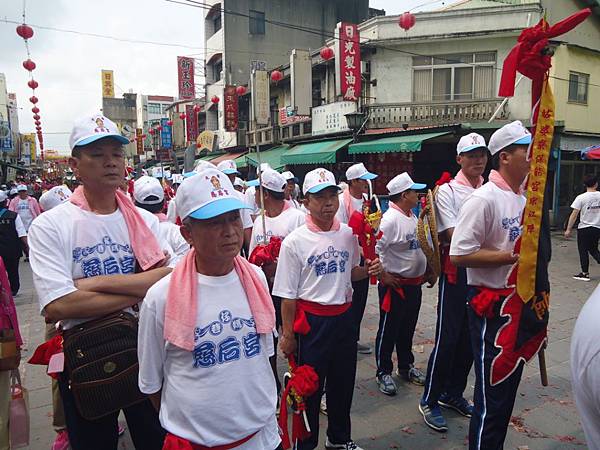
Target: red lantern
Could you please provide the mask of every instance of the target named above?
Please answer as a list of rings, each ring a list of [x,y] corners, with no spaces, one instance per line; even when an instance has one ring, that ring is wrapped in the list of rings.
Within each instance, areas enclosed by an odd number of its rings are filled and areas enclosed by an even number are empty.
[[[167,127],[168,126],[172,126],[173,125],[173,121],[170,120],[166,122]]]
[[[239,96],[245,95],[247,91],[246,87],[244,86],[237,86],[236,89],[236,94]]]
[[[196,113],[200,112],[201,108],[200,106],[196,104],[195,106],[194,104],[193,111]]]
[[[271,80],[276,83],[283,79],[283,75],[281,71],[277,70],[273,70],[275,71],[271,72]]]
[[[179,117],[181,120],[185,120],[186,119],[186,115],[185,113],[181,113],[179,116]]]
[[[32,79],[26,84],[32,89],[35,89],[39,86],[38,82]]]
[[[219,97],[215,95],[211,98],[211,102],[216,105],[217,104],[219,103],[220,99]]]
[[[34,120],[40,120],[40,116],[37,114],[36,114],[33,116]]]
[[[141,135],[142,139],[146,139],[147,135],[145,134],[143,134]]]
[[[320,51],[320,55],[323,60],[329,60],[334,57],[334,53],[333,49],[329,48],[330,47],[325,47]]]
[[[39,131],[37,132],[41,131],[42,127],[41,129],[41,126],[36,126],[35,129],[36,127],[36,131]]]
[[[156,130],[160,132],[161,130],[162,132],[162,126],[158,125],[156,128]]]
[[[34,122],[36,126],[40,126],[41,125],[41,121],[37,120]]]
[[[40,112],[39,108],[36,106],[32,108],[32,112],[36,114]]]
[[[23,62],[23,67],[27,70],[31,72],[32,71],[36,68],[36,64],[30,59],[27,59],[27,60]]]
[[[406,31],[407,31],[414,26],[416,21],[416,17],[411,13],[409,12],[404,12],[399,18],[398,23],[400,27]]]
[[[25,24],[21,24],[23,25],[19,25],[16,29],[17,34],[21,37],[26,40],[30,38],[34,35],[33,29],[29,26]]]
[[[148,130],[149,135],[150,134],[153,135],[155,134],[155,130],[151,128]]]
[[[36,104],[38,102],[38,98],[34,96],[31,96],[33,97],[29,97],[31,98],[29,99],[31,103]]]

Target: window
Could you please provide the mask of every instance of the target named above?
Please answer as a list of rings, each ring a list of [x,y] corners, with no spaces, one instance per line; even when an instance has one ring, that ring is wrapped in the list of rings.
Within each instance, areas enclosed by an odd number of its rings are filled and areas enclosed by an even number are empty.
[[[218,32],[221,28],[222,26],[222,22],[221,15],[220,11],[219,11],[212,20],[213,20],[213,27],[214,33]]]
[[[161,104],[159,103],[148,103],[148,113],[153,114],[160,114],[162,113]]]
[[[494,97],[496,56],[496,52],[484,52],[480,53],[472,53],[430,56],[413,56],[413,101],[420,102],[433,102],[456,101],[476,99],[486,99]]]
[[[212,66],[213,72],[213,79],[215,83],[221,79],[221,75],[223,68],[222,64],[222,60],[219,59],[219,60],[215,62]]]
[[[265,35],[265,13],[260,11],[253,10],[249,10],[249,33],[253,35]]]
[[[568,101],[583,104],[587,104],[588,90],[589,80],[589,76],[590,75],[576,72],[570,72],[569,79],[569,84]]]

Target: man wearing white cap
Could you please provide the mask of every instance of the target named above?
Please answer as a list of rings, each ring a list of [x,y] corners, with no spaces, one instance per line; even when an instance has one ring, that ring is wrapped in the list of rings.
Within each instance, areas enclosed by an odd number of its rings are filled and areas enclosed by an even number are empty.
[[[19,215],[15,212],[7,209],[7,205],[8,199],[5,191],[0,191],[0,256],[3,259],[13,297],[17,294],[20,288],[19,267],[19,260],[22,254],[22,250],[27,248],[27,232]]]
[[[168,221],[166,215],[162,212],[164,209],[164,190],[160,182],[155,177],[143,176],[134,181],[134,198],[136,206],[145,210],[155,215],[159,221],[159,242],[165,247],[173,251],[175,261],[186,255],[189,250],[189,245],[180,233],[180,226]],[[170,262],[171,266],[174,261]]]
[[[447,431],[447,424],[438,405],[453,409],[466,417],[471,417],[473,407],[463,396],[472,363],[472,357],[466,305],[467,287],[466,272],[465,268],[457,268],[450,262],[449,249],[459,210],[467,197],[483,184],[482,175],[486,167],[488,152],[484,137],[476,133],[471,133],[459,139],[456,160],[461,168],[452,180],[440,180],[435,200],[437,225],[441,244],[442,262],[442,272],[439,283],[435,343],[429,360],[424,392],[419,407],[427,425],[437,431]]]
[[[42,313],[48,322],[60,321],[65,337],[79,331],[78,325],[93,326],[95,319],[114,313],[121,312],[120,318],[133,313],[132,307],[140,302],[149,287],[171,271],[164,266],[166,258],[158,242],[158,219],[146,211],[136,208],[128,195],[119,190],[125,168],[123,146],[130,141],[120,134],[116,125],[100,113],[77,120],[70,137],[71,157],[69,161],[74,172],[82,181],[69,200],[43,214],[32,223],[29,234],[33,277]],[[65,370],[60,373],[59,384],[65,413],[70,444],[73,450],[99,450],[116,449],[118,445],[118,411],[102,411],[103,417],[91,421],[79,411],[86,406],[86,400],[74,395],[74,381],[69,367],[75,364],[66,353]],[[147,398],[130,406],[122,406],[135,447],[161,450],[164,433],[155,410]],[[133,377],[122,372],[123,368],[136,367],[137,362],[129,358],[118,371],[102,389],[110,389],[112,383],[124,378],[131,383],[131,391],[137,387]],[[115,401],[131,398],[120,390]],[[111,348],[104,348],[106,357],[111,357]],[[101,358],[103,354],[99,347],[97,355]],[[101,393],[89,393],[95,396]]]
[[[452,264],[467,268],[468,300],[468,315],[476,379],[474,397],[474,407],[469,430],[469,448],[474,449],[502,449],[523,369],[523,362],[502,382],[491,385],[491,363],[500,350],[495,344],[500,328],[507,324],[509,318],[500,314],[500,308],[512,290],[507,285],[507,278],[512,266],[519,258],[513,254],[515,242],[521,234],[521,217],[526,201],[522,191],[522,185],[529,171],[527,152],[532,139],[530,133],[518,120],[502,127],[491,136],[488,147],[492,157],[492,169],[488,182],[470,196],[460,210],[452,238],[450,252]]]
[[[412,352],[412,342],[421,304],[422,293],[421,286],[426,280],[427,263],[426,258],[421,249],[416,233],[417,219],[412,210],[417,206],[418,200],[417,190],[425,189],[426,185],[414,182],[406,171],[391,180],[386,187],[389,193],[389,208],[382,217],[380,229],[383,234],[376,244],[376,251],[381,259],[384,272],[378,287],[380,304],[380,318],[375,347],[375,357],[377,366],[376,379],[380,392],[392,396],[396,394],[396,386],[392,376],[392,354],[395,347],[397,355],[397,375],[404,380],[423,386],[425,377],[420,370],[414,367],[414,356]]]
[[[41,212],[38,201],[33,197],[29,196],[27,185],[21,184],[17,186],[18,196],[12,199],[8,205],[8,209],[17,213],[22,221],[26,231],[28,231],[32,222]]]
[[[276,418],[276,389],[269,361],[273,348],[272,332],[275,326],[275,314],[265,278],[260,269],[239,256],[243,241],[243,230],[239,211],[248,207],[235,196],[233,187],[227,176],[217,169],[207,169],[185,180],[180,187],[176,199],[178,211],[183,222],[182,233],[193,249],[178,263],[171,275],[159,281],[148,291],[141,309],[138,353],[140,361],[139,385],[142,392],[149,394],[160,413],[160,420],[167,433],[164,450],[207,448],[255,450],[274,450],[281,447]]]
[[[367,170],[363,163],[358,163],[351,166],[346,170],[347,188],[339,196],[339,208],[337,214],[337,218],[343,223],[347,224],[354,211],[362,212],[363,203],[365,198],[369,195],[369,182],[379,176]],[[357,342],[357,351],[362,354],[369,354],[373,351],[370,346],[359,342],[360,338],[360,327],[366,306],[369,286],[369,280],[365,279],[353,283],[353,288],[352,313],[355,326],[355,331]]]
[[[251,247],[251,240],[253,221],[249,209],[245,208],[240,211],[240,213],[244,230],[244,248],[248,248],[249,244]],[[232,184],[235,184],[236,176],[241,175],[237,169],[237,164],[233,159],[220,162],[217,166],[217,168],[227,175]],[[240,201],[245,202],[245,195],[234,189],[233,193]],[[249,252],[252,252],[251,248]]]
[[[55,186],[50,189],[40,196],[39,203],[41,208],[44,212],[49,210],[67,201],[71,196],[72,192],[67,186],[63,185],[58,185],[60,186]]]
[[[256,191],[256,187],[258,182],[256,180],[252,180],[247,182],[247,188],[244,195],[245,195],[246,204],[252,209],[250,210],[252,219],[253,221],[260,213],[260,209],[259,205],[256,201],[255,195]],[[268,169],[272,169],[269,163],[261,163],[260,171],[264,171]],[[252,186],[253,183],[256,186]],[[257,176],[258,179],[258,173]]]
[[[285,198],[286,202],[288,202],[295,208],[300,208],[300,205],[296,199],[299,193],[298,184],[298,178],[290,171],[285,171],[281,173],[286,181]]]
[[[280,339],[280,348],[285,355],[296,354],[298,365],[307,364],[313,367],[319,376],[319,388],[315,394],[305,399],[307,416],[311,431],[310,437],[298,442],[296,448],[301,450],[314,449],[318,446],[319,426],[319,406],[324,386],[327,398],[328,424],[326,448],[331,449],[360,450],[352,440],[350,414],[356,371],[356,341],[352,316],[349,310],[352,299],[352,281],[380,275],[381,271],[379,260],[367,261],[365,266],[359,266],[360,256],[358,242],[351,229],[336,218],[336,212],[339,205],[338,194],[339,190],[332,173],[321,167],[306,174],[303,187],[307,207],[306,224],[298,228],[286,237],[282,244],[272,293],[282,298],[283,333]]]

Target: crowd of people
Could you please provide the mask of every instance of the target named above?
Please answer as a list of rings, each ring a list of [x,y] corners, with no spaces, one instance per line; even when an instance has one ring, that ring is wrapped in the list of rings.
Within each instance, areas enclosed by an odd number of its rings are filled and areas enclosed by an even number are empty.
[[[47,324],[47,339],[37,363],[48,364],[53,381],[53,424],[58,434],[53,449],[94,450],[116,449],[121,429],[116,418],[123,411],[136,449],[233,449],[272,450],[284,448],[277,418],[284,384],[277,367],[278,356],[312,368],[319,379],[314,393],[303,399],[304,422],[310,432],[296,437],[292,447],[302,450],[318,448],[320,412],[327,414],[326,449],[361,450],[352,438],[351,415],[358,352],[375,356],[374,382],[383,395],[395,396],[398,381],[423,386],[423,395],[415,403],[427,426],[441,433],[449,430],[443,410],[451,409],[470,419],[469,449],[502,449],[524,363],[500,383],[490,384],[491,362],[500,350],[493,343],[505,320],[498,308],[506,296],[508,273],[518,258],[513,251],[525,202],[522,186],[530,168],[526,153],[532,136],[520,122],[512,122],[495,131],[488,143],[476,132],[462,137],[457,146],[458,173],[440,182],[435,201],[442,260],[434,346],[426,369],[415,367],[412,343],[421,305],[423,284],[435,285],[436,275],[420,246],[414,210],[426,185],[414,181],[407,172],[396,175],[387,185],[389,206],[381,218],[374,259],[365,254],[349,222],[369,202],[376,175],[359,162],[347,168],[344,185],[325,167],[309,171],[301,184],[292,172],[279,173],[263,163],[258,179],[244,182],[232,159],[215,165],[202,161],[167,187],[153,176],[129,174],[131,186],[124,182],[123,145],[128,142],[110,119],[98,114],[77,121],[70,138],[72,168],[81,185],[72,191],[66,186],[51,187],[36,201],[25,184],[0,194],[0,248],[13,296],[19,292],[18,267],[22,253],[29,257],[41,312]],[[374,348],[361,338],[361,327],[371,280],[377,280],[380,318]],[[467,379],[473,365],[476,380],[473,399],[466,393]],[[489,161],[492,167],[488,183],[482,178]],[[396,371],[391,356],[397,354]]]

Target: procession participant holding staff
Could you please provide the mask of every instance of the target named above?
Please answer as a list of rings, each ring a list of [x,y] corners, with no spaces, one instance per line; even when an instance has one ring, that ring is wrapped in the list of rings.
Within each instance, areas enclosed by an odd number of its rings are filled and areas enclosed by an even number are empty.
[[[437,431],[447,431],[447,424],[438,405],[455,410],[466,417],[470,417],[472,413],[472,406],[463,396],[472,363],[472,356],[466,306],[467,284],[465,269],[453,266],[450,261],[449,248],[459,211],[465,201],[483,182],[482,175],[486,167],[488,152],[484,138],[476,133],[471,133],[458,140],[456,161],[461,168],[453,179],[440,185],[435,196],[436,220],[441,243],[442,265],[442,273],[439,285],[435,342],[429,361],[424,391],[419,408],[427,425]]]
[[[274,450],[281,447],[276,418],[276,390],[268,358],[273,352],[272,332],[275,325],[275,315],[265,277],[260,269],[238,256],[244,240],[240,211],[248,206],[238,199],[227,176],[215,169],[207,169],[184,181],[176,194],[177,210],[183,222],[181,232],[193,249],[177,264],[172,274],[154,285],[148,292],[142,305],[138,351],[140,362],[139,387],[149,395],[160,414],[161,423],[167,431],[164,450],[205,449]]]
[[[523,361],[519,362],[513,371],[500,383],[491,384],[491,368],[493,359],[501,352],[495,341],[500,330],[510,319],[500,314],[500,307],[513,290],[508,285],[508,277],[513,265],[519,258],[513,252],[515,243],[521,234],[521,218],[526,201],[522,189],[522,185],[529,171],[528,147],[532,139],[530,132],[518,120],[502,127],[491,136],[488,147],[492,156],[492,170],[487,183],[473,193],[461,208],[452,239],[450,251],[452,264],[467,268],[468,296],[468,316],[476,379],[474,398],[474,409],[471,419],[469,433],[469,445],[471,449],[489,449],[502,448],[523,369]]]
[[[414,182],[405,171],[391,180],[386,186],[390,196],[389,208],[382,217],[380,229],[383,234],[377,243],[376,250],[381,259],[384,271],[378,287],[379,293],[380,317],[375,346],[375,357],[377,366],[376,379],[380,391],[387,395],[396,395],[396,386],[391,375],[393,367],[392,354],[395,347],[398,359],[397,373],[400,378],[418,385],[423,385],[425,377],[421,371],[413,366],[414,356],[412,352],[412,342],[422,299],[421,285],[426,281],[427,261],[418,241],[416,232],[417,218],[412,211],[418,201],[417,190],[424,189],[427,185]]]
[[[381,267],[379,260],[365,261],[365,266],[359,266],[360,257],[358,243],[350,228],[337,220],[336,213],[339,205],[338,194],[339,189],[332,173],[325,169],[319,168],[308,173],[305,178],[303,189],[309,213],[306,217],[306,223],[288,235],[282,245],[272,294],[282,298],[283,333],[280,339],[280,348],[285,355],[297,354],[297,365],[312,365],[319,377],[319,389],[315,394],[305,399],[308,422],[311,430],[311,436],[297,443],[297,448],[301,450],[316,448],[318,444],[319,426],[319,405],[324,385],[327,394],[328,424],[326,448],[335,449],[358,450],[358,446],[352,441],[350,413],[356,372],[356,341],[350,308],[352,296],[352,281],[380,275]]]

